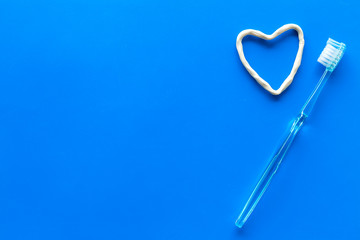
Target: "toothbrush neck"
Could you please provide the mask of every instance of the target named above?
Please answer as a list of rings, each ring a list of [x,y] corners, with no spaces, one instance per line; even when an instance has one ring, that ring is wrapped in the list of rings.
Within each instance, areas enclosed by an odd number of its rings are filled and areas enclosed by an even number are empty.
[[[328,79],[332,72],[327,69],[326,69],[323,74],[321,78],[317,84],[313,91],[306,102],[303,106],[301,110],[301,113],[308,117],[313,109],[314,106],[320,94]]]

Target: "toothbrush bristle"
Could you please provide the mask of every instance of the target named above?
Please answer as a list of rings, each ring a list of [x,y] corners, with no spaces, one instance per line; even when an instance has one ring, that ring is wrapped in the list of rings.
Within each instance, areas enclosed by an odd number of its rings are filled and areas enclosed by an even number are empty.
[[[330,38],[329,38],[327,42],[327,44],[317,61],[326,67],[329,71],[333,71],[342,57],[344,53],[346,46],[344,43],[340,43]]]

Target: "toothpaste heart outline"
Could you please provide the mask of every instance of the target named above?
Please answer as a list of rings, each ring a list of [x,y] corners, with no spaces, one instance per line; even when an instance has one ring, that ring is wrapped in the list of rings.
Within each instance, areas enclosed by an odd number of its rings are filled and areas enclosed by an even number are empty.
[[[273,34],[269,35],[265,34],[262,32],[257,30],[249,29],[241,31],[237,37],[236,45],[240,59],[244,66],[252,77],[265,89],[274,95],[278,95],[282,93],[292,82],[295,75],[301,63],[304,45],[305,44],[303,32],[299,25],[293,24],[286,24],[276,30]],[[250,35],[258,37],[265,40],[271,40],[290,29],[294,29],[298,34],[299,41],[299,45],[296,57],[291,71],[287,78],[283,82],[279,88],[275,90],[271,87],[269,83],[259,76],[255,70],[250,66],[245,57],[243,50],[242,40],[245,36]]]

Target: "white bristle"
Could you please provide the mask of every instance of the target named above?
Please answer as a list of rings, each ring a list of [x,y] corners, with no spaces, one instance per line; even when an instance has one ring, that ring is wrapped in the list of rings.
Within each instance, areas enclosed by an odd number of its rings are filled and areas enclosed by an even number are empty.
[[[327,44],[317,61],[326,67],[328,70],[333,71],[343,55],[344,52],[346,47],[344,43],[340,43],[330,38],[329,38],[327,42]]]

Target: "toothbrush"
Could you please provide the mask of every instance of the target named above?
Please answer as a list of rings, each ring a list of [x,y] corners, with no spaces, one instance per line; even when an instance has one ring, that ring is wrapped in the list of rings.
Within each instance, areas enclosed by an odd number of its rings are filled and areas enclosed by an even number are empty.
[[[325,47],[317,61],[326,67],[325,71],[308,99],[305,103],[297,117],[294,121],[289,131],[280,147],[279,146],[266,168],[251,194],[241,213],[235,223],[241,229],[251,214],[266,190],[271,180],[281,163],[287,151],[291,145],[297,133],[301,128],[304,122],[311,112],[322,90],[331,74],[343,56],[346,46],[344,43],[340,43],[329,38]]]

